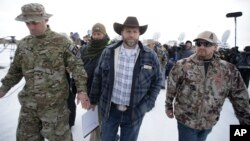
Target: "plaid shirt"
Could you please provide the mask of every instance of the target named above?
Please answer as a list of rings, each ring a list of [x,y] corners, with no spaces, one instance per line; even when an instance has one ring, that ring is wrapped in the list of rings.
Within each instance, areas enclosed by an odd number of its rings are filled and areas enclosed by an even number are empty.
[[[131,116],[132,120],[136,120],[139,118],[144,116],[146,112],[149,112],[155,105],[155,101],[160,91],[161,87],[162,75],[160,69],[160,64],[156,53],[147,47],[143,46],[141,42],[138,43],[140,49],[139,54],[134,67],[133,73],[131,90],[130,95],[130,101],[129,105],[131,108]],[[115,61],[119,59],[116,58],[117,53],[119,53],[119,47],[124,42],[122,41],[111,45],[105,48],[101,56],[98,64],[96,68],[90,94],[89,95],[90,100],[92,104],[96,104],[99,102],[100,111],[103,118],[108,118],[111,105],[111,98],[113,93],[113,89],[115,78],[115,65]]]
[[[111,101],[117,104],[125,105],[129,106],[130,98],[132,83],[133,73],[135,62],[137,58],[137,54],[139,53],[138,46],[134,49],[125,49],[123,45],[120,47],[119,54],[119,58],[117,63],[117,67],[115,71],[115,78],[113,90],[112,99]]]

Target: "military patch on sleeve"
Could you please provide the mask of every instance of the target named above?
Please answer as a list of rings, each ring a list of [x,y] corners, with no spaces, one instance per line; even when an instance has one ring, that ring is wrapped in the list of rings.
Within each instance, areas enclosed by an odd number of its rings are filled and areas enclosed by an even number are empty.
[[[70,50],[78,59],[82,57],[81,56],[80,49],[75,45],[70,45],[69,48]]]

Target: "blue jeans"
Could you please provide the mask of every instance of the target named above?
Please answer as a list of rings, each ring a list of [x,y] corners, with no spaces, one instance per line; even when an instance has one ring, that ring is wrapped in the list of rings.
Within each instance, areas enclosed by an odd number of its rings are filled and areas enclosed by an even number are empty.
[[[104,118],[102,119],[101,134],[101,140],[104,141],[115,141],[117,134],[119,126],[120,128],[120,141],[135,141],[137,140],[140,128],[143,118],[143,117],[134,121],[131,120],[131,110],[129,109],[123,112],[118,110],[113,106],[111,106],[111,108],[108,119]]]
[[[179,137],[179,141],[205,141],[208,135],[212,130],[212,128],[210,129],[206,129],[200,130],[191,128],[179,122],[178,123],[178,127]]]

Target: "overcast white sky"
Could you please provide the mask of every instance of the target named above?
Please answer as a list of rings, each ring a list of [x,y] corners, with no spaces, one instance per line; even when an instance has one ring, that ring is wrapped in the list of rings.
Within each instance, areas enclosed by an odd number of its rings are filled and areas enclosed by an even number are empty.
[[[53,31],[69,33],[70,31],[79,32],[80,36],[86,35],[88,30],[97,22],[103,23],[106,27],[108,33],[111,38],[117,36],[113,29],[113,23],[116,22],[123,23],[127,16],[135,16],[139,19],[140,25],[148,24],[148,30],[140,39],[152,38],[155,33],[160,33],[159,41],[165,43],[170,40],[177,40],[181,32],[185,32],[185,36],[184,40],[193,40],[201,31],[208,30],[215,32],[220,40],[225,30],[231,30],[230,35],[227,42],[232,46],[234,46],[234,39],[235,35],[234,28],[235,27],[234,18],[226,18],[226,13],[242,11],[243,15],[237,18],[237,45],[241,48],[247,45],[250,45],[250,0],[65,0],[61,1],[55,0],[0,0],[0,37],[15,35],[17,39],[20,39],[29,33],[24,23],[15,21],[15,17],[21,13],[21,6],[31,2],[36,2],[44,5],[47,13],[53,14],[49,22],[49,23]]]

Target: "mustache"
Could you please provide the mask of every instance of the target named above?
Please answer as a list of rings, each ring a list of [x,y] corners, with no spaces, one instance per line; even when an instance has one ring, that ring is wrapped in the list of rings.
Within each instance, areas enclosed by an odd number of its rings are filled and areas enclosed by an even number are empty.
[[[138,42],[138,40],[134,39],[127,39],[129,40],[125,40],[125,42],[128,46],[132,47],[136,45]]]

